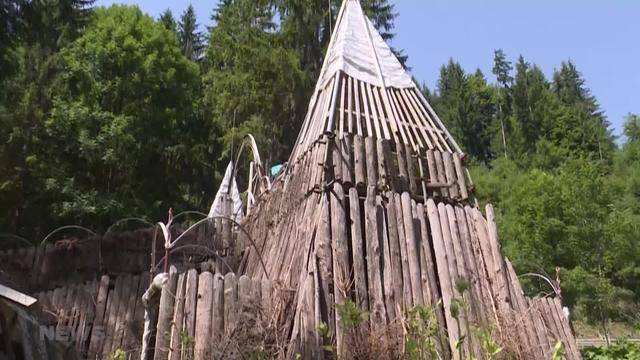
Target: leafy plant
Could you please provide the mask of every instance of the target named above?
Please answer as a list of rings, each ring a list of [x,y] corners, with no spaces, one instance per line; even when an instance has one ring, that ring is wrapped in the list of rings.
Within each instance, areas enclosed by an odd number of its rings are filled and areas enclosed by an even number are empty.
[[[126,360],[126,353],[124,350],[120,349],[116,349],[109,357],[110,360]]]
[[[349,299],[340,304],[336,304],[337,309],[340,317],[340,321],[342,326],[348,329],[352,329],[358,327],[364,322],[368,320],[368,313],[362,310],[352,301]]]
[[[446,343],[446,339],[440,339],[439,332],[439,327],[436,315],[436,308],[439,304],[432,306],[423,305],[414,307],[408,311],[406,320],[405,355],[407,359],[417,360],[422,359],[435,359],[440,357],[438,353],[438,344]]]
[[[640,359],[640,344],[630,342],[626,340],[620,340],[609,346],[593,347],[589,347],[582,350],[582,353],[584,360],[611,360],[615,359],[626,360],[635,360]]]
[[[551,356],[551,360],[560,360],[564,359],[565,354],[563,342],[559,340],[555,345]]]

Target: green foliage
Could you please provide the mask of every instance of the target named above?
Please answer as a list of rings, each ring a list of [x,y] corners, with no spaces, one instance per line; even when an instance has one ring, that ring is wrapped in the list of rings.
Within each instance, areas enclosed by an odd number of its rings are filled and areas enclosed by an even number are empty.
[[[181,46],[184,56],[194,61],[197,61],[201,59],[205,46],[203,35],[198,30],[198,25],[196,22],[196,16],[192,5],[189,5],[180,18],[178,25],[178,33]]]
[[[207,145],[209,133],[201,130],[209,128],[194,111],[197,107],[199,81],[198,66],[182,55],[175,35],[135,7],[113,6],[96,10],[91,25],[81,36],[50,58],[47,67],[56,69],[56,74],[36,91],[42,94],[45,107],[35,105],[30,90],[24,91],[24,98],[34,110],[17,108],[6,120],[11,129],[5,147],[0,153],[3,168],[0,195],[5,197],[12,213],[16,231],[32,235],[39,227],[46,231],[56,223],[90,224],[95,228],[106,226],[116,219],[129,215],[160,217],[168,207],[186,208],[201,207],[209,200],[200,198],[203,189],[210,189],[211,171],[202,172],[201,162],[210,163],[211,145]],[[24,118],[33,118],[33,127],[24,127]],[[183,171],[194,177],[183,176]]]
[[[215,123],[225,135],[222,140],[224,150],[219,156],[228,160],[232,144],[238,144],[245,134],[252,133],[255,137],[263,154],[267,154],[269,161],[285,160],[299,125],[294,121],[304,114],[300,94],[305,93],[306,79],[296,52],[284,47],[282,36],[274,30],[272,9],[264,2],[238,0],[220,10],[218,25],[211,30],[209,47],[206,54],[208,71],[205,75],[204,99],[209,113]]]
[[[640,345],[623,340],[609,346],[595,347],[589,347],[582,350],[582,355],[585,360],[611,360],[615,359],[626,360],[631,360],[640,359]]]
[[[353,329],[359,326],[368,319],[368,313],[360,309],[354,302],[349,299],[340,304],[336,305],[340,319],[340,322],[342,326],[348,329]]]
[[[112,353],[110,354],[109,359],[112,360],[125,360],[127,359],[127,355],[125,351],[121,349],[117,349]]]
[[[438,353],[438,345],[445,343],[447,347],[446,339],[440,339],[439,328],[436,315],[436,306],[416,306],[408,310],[406,318],[405,355],[406,359],[436,359],[440,357]]]
[[[486,360],[495,359],[499,353],[503,352],[503,348],[498,345],[494,338],[492,333],[490,329],[482,328],[477,328],[474,332],[480,343],[481,349],[482,347],[483,359]]]
[[[164,25],[166,29],[171,31],[177,34],[177,24],[170,9],[166,9],[160,16],[159,18],[159,22],[160,22]]]
[[[565,354],[564,347],[562,341],[558,340],[554,346],[551,357],[551,360],[560,360],[564,359]]]
[[[457,141],[473,158],[486,163],[491,159],[492,153],[490,148],[492,137],[491,130],[493,118],[496,110],[495,103],[495,90],[488,86],[483,74],[479,71],[472,75],[466,75],[460,65],[451,59],[447,65],[442,67],[438,87],[438,96],[433,103],[439,115],[447,125],[449,130]]]
[[[179,338],[180,344],[184,347],[190,347],[194,345],[195,341],[194,337],[190,335],[188,331],[186,329],[182,329],[179,334]]]

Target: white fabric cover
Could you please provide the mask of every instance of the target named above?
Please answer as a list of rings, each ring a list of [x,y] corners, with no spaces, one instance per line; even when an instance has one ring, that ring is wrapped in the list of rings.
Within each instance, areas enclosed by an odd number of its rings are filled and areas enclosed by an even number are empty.
[[[223,180],[211,206],[208,216],[209,218],[217,216],[225,216],[223,209],[223,203],[224,195],[229,194],[233,204],[233,214],[232,218],[237,222],[240,222],[244,216],[242,202],[235,178],[232,177],[233,162],[230,162],[227,167]],[[229,189],[231,184],[231,189]]]
[[[382,87],[409,88],[415,87],[411,77],[407,73],[386,43],[371,22],[364,14],[358,0],[347,0],[344,11],[335,29],[333,44],[328,51],[327,60],[320,84],[326,83],[337,71],[341,70],[352,77],[371,84]]]

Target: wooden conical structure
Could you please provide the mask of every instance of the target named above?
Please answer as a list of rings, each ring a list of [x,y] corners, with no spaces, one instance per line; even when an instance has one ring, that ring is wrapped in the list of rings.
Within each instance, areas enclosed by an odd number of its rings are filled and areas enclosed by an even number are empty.
[[[327,356],[350,358],[363,351],[357,346],[367,343],[370,351],[400,355],[404,350],[412,309],[433,309],[438,331],[433,336],[436,352],[444,358],[481,358],[485,351],[477,331],[490,332],[497,343],[519,358],[548,358],[558,340],[563,341],[567,358],[579,358],[579,353],[558,299],[530,299],[525,297],[509,262],[501,256],[492,206],[486,206],[486,216],[471,202],[473,185],[464,164],[465,156],[432,108],[363,12],[357,0],[345,0],[342,5],[318,81],[285,173],[259,201],[244,225],[255,246],[247,247],[240,272],[256,279],[269,279],[292,291],[295,299],[284,321],[289,330],[287,354],[291,357],[315,358]],[[367,315],[365,324],[355,325],[344,321],[345,306],[351,302]]]

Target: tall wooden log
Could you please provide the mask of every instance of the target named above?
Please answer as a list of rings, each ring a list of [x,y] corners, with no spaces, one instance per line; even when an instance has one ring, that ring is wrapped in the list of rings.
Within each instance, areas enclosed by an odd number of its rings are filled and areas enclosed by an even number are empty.
[[[365,149],[364,141],[363,137],[359,135],[354,135],[354,163],[355,185],[358,187],[363,189],[366,188],[367,180],[366,176],[367,172],[366,168]]]
[[[406,309],[413,307],[413,299],[411,283],[411,276],[409,268],[409,257],[407,247],[406,234],[404,224],[403,208],[402,207],[401,194],[395,193],[393,198],[395,206],[396,213],[400,252],[402,268],[402,278],[404,307]]]
[[[332,243],[334,296],[336,307],[335,311],[337,356],[340,358],[345,356],[345,330],[341,325],[341,317],[337,307],[344,303],[349,297],[351,290],[351,285],[349,261],[349,251],[347,241],[346,214],[343,188],[341,183],[334,183],[330,200],[331,204],[332,224]]]
[[[107,297],[109,285],[109,278],[107,275],[103,275],[100,280],[98,293],[96,302],[94,324],[92,333],[89,341],[88,358],[95,358],[99,350],[102,337],[105,333],[102,331],[97,330],[99,329],[104,329],[104,319],[107,302]]]
[[[375,138],[370,136],[365,138],[365,147],[367,178],[367,186],[378,186],[379,182],[378,173],[378,165],[377,152],[376,147]]]
[[[424,300],[422,290],[422,285],[420,276],[421,272],[420,267],[419,253],[417,245],[418,241],[414,227],[411,203],[411,196],[406,192],[401,194],[401,198],[403,213],[403,217],[405,232],[405,240],[407,243],[409,269],[412,292],[412,298],[413,304],[424,304]]]
[[[436,165],[434,151],[430,149],[426,151],[427,167],[428,169],[429,183],[433,184],[439,182],[439,178],[437,172],[437,167]],[[438,196],[441,196],[441,192],[438,190],[434,190],[434,194]]]
[[[341,141],[342,166],[342,179],[345,186],[351,186],[354,182],[354,171],[353,148],[353,137],[351,134],[345,133]]]
[[[367,197],[365,203],[366,223],[365,227],[366,231],[366,242],[367,250],[366,259],[368,275],[369,293],[372,329],[380,329],[386,322],[386,315],[383,297],[382,278],[380,266],[381,256],[381,235],[378,222],[378,208],[376,205],[375,187],[370,185],[367,189]]]
[[[469,196],[468,195],[468,191],[466,182],[465,178],[466,176],[459,153],[454,153],[453,156],[454,163],[456,176],[460,192],[460,196],[462,200],[468,200]]]
[[[213,289],[213,275],[209,272],[204,272],[199,275],[198,288],[198,297],[196,313],[195,333],[194,354],[194,360],[201,360],[210,359],[212,355],[211,343],[210,339],[212,334],[211,327],[211,320]]]
[[[349,199],[351,223],[350,227],[351,231],[352,247],[352,257],[356,299],[356,303],[367,312],[369,309],[368,292],[366,278],[365,255],[365,250],[362,232],[362,220],[360,202],[358,195],[358,191],[354,188],[349,188]]]
[[[227,273],[224,278],[224,325],[225,335],[228,336],[234,332],[236,326],[238,302],[238,298],[237,279],[234,273]]]
[[[434,154],[437,171],[438,181],[443,184],[446,184],[447,182],[442,153],[438,151],[435,151]],[[440,188],[440,192],[443,197],[448,198],[449,196],[449,192],[447,187]]]
[[[336,135],[331,141],[331,166],[333,170],[333,178],[337,181],[342,182],[343,180],[342,172],[343,168],[343,164],[340,140]]]
[[[175,268],[172,266],[169,276],[168,282],[164,285],[161,293],[159,309],[154,358],[156,360],[161,359],[163,360],[168,358],[171,339],[171,324],[173,316],[178,275]]]
[[[400,239],[398,229],[398,221],[397,214],[393,192],[389,191],[387,194],[388,203],[386,207],[387,213],[388,239],[388,244],[390,255],[390,263],[391,273],[394,280],[392,286],[395,302],[400,305],[400,310],[404,311],[403,284],[402,261],[400,246]],[[388,291],[391,289],[386,289],[384,290]]]
[[[316,247],[315,251],[318,268],[321,293],[320,305],[323,316],[332,333],[335,333],[334,310],[331,296],[332,290],[334,286],[333,281],[333,266],[331,240],[331,212],[329,199],[326,191],[322,196],[320,203],[321,209],[321,214],[319,228],[316,237],[315,245]]]
[[[178,275],[173,318],[171,325],[171,339],[169,357],[170,360],[181,360],[182,347],[185,345],[182,339],[184,320],[185,290],[186,276],[185,272]]]
[[[212,313],[212,338],[220,338],[224,336],[224,297],[225,293],[224,284],[224,277],[219,273],[215,273],[213,280],[213,290]]]
[[[451,351],[456,350],[456,342],[459,338],[460,332],[457,323],[452,316],[451,311],[451,304],[454,297],[452,278],[449,263],[447,259],[447,252],[445,246],[445,240],[443,236],[439,210],[432,199],[427,199],[427,212],[432,233],[434,251],[438,272],[446,322],[447,323],[448,337]]]
[[[442,153],[445,170],[446,182],[452,185],[448,188],[451,198],[456,200],[460,198],[458,187],[458,182],[456,178],[456,174],[453,162],[452,154],[448,152]]]
[[[396,153],[398,168],[398,186],[396,191],[400,192],[408,190],[408,173],[406,159],[406,152],[404,144],[401,142],[396,143]]]
[[[195,330],[197,307],[198,285],[198,275],[196,269],[192,269],[187,272],[186,278],[185,291],[184,320],[184,330],[185,334],[188,339],[195,339]],[[182,358],[193,358],[194,352],[194,343],[190,342],[183,347]]]

